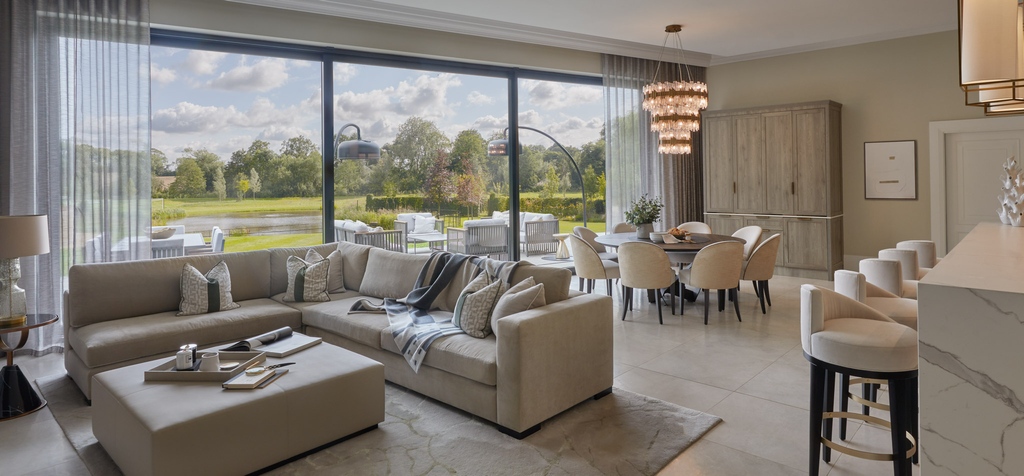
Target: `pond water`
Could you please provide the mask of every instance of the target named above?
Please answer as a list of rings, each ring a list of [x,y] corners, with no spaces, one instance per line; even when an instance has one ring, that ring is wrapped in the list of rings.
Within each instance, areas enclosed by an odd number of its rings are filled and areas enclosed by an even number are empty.
[[[317,211],[309,212],[259,212],[231,213],[186,218],[168,221],[167,225],[184,225],[187,233],[202,233],[208,237],[214,225],[220,227],[227,236],[233,232],[254,235],[297,234],[316,233],[322,232],[322,215]]]

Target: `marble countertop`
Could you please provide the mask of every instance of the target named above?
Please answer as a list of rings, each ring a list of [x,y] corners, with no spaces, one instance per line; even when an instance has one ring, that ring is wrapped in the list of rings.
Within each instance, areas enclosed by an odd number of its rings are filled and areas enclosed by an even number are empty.
[[[969,234],[930,272],[922,279],[920,283],[960,287],[972,289],[1019,293],[1024,293],[1024,227],[1014,227],[997,223],[981,223]]]

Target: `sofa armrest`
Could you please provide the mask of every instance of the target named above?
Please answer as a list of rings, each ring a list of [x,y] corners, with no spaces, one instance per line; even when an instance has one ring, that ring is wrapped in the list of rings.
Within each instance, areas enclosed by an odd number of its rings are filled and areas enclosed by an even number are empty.
[[[497,423],[516,432],[522,432],[571,407],[612,387],[613,383],[613,306],[611,297],[587,294],[512,315],[498,320],[497,359]]]

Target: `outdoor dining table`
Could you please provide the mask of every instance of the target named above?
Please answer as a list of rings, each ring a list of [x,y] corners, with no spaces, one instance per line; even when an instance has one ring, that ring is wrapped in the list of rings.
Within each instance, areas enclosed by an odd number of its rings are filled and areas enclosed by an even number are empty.
[[[695,254],[705,247],[715,243],[733,241],[745,244],[746,240],[728,235],[690,233],[691,240],[677,243],[654,242],[650,239],[638,238],[635,232],[625,232],[621,233],[613,233],[596,236],[595,241],[607,247],[616,248],[627,242],[643,242],[657,245],[667,252]],[[687,288],[683,297],[692,303],[696,298],[698,294]],[[648,290],[648,302],[654,302],[654,290]]]

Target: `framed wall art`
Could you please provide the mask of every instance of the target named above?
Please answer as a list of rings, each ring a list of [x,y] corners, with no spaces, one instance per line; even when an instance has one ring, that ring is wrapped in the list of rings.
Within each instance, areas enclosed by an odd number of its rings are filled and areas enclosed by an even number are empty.
[[[864,142],[864,161],[865,199],[884,199],[917,200],[917,173],[916,140],[907,140],[904,141]]]

